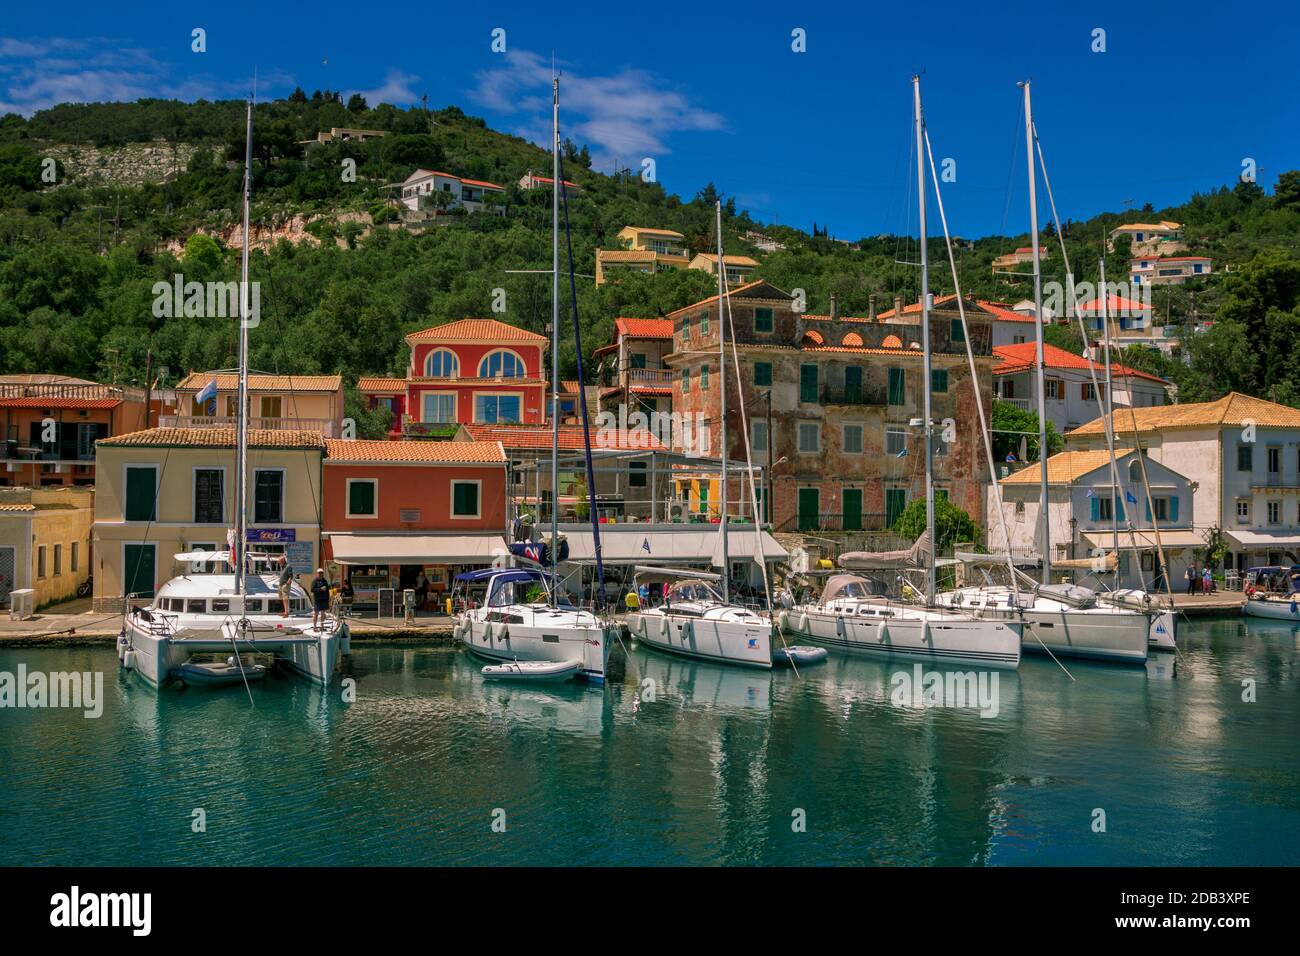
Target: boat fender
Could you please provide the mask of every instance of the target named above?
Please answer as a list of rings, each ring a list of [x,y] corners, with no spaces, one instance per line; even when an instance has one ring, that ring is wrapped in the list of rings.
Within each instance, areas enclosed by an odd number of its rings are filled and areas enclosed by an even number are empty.
[[[123,666],[129,670],[135,668],[135,651],[132,649],[128,649],[124,652],[123,661]]]
[[[694,632],[693,621],[686,621],[683,626],[681,631],[682,639],[684,644],[689,640],[693,642],[694,638]]]
[[[502,641],[509,642],[509,632],[508,625],[502,624],[499,635],[499,639]]]
[[[801,614],[798,623],[798,633],[803,634],[809,633],[808,626],[808,616],[806,612]]]
[[[648,625],[644,615],[640,615],[638,618],[639,639],[645,640],[648,634]]]
[[[668,640],[670,635],[670,625],[666,615],[661,617],[660,630],[660,637],[664,640]]]
[[[484,623],[483,636],[483,641],[486,643],[492,643],[493,635],[493,628],[491,620]]]
[[[781,630],[789,630],[789,622],[788,611],[782,610],[778,616],[778,625]]]
[[[846,626],[844,617],[842,616],[837,616],[836,623],[836,630],[837,636],[842,638],[845,637]]]

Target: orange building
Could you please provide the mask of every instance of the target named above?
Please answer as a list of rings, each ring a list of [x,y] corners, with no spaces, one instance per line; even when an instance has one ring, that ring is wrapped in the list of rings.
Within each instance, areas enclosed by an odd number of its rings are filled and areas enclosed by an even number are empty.
[[[394,412],[391,437],[450,435],[456,424],[539,423],[546,421],[547,383],[543,374],[543,356],[549,344],[546,337],[493,319],[469,318],[414,332],[405,337],[412,353],[405,378],[361,378],[357,388],[371,407],[385,407]]]
[[[503,536],[506,526],[506,458],[500,442],[380,441],[327,439],[324,465],[323,500],[324,556],[341,567],[342,575],[352,581],[358,604],[375,604],[380,588],[393,588],[398,597],[402,589],[416,587],[422,572],[427,580],[430,600],[450,586],[450,580],[460,569],[486,566],[506,550]]]
[[[145,394],[142,388],[103,385],[83,379],[47,374],[0,375],[0,420],[4,440],[0,448],[0,486],[39,486],[94,485],[95,475],[95,441],[145,428]]]

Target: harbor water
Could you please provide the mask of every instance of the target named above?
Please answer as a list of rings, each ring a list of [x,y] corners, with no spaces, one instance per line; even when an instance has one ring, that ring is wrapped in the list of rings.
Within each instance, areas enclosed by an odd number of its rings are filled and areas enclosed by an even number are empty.
[[[1159,655],[1143,669],[1067,661],[1073,682],[1048,658],[1026,657],[1018,671],[1000,672],[989,706],[931,706],[899,688],[918,675],[911,665],[841,656],[801,671],[747,672],[632,649],[607,686],[488,684],[464,650],[445,646],[357,646],[342,668],[355,682],[355,701],[279,674],[246,689],[154,691],[119,670],[112,648],[0,649],[0,672],[103,671],[103,715],[87,719],[79,709],[0,708],[0,865],[593,864],[1290,865],[1300,856],[1300,686],[1297,631],[1288,625],[1233,617],[1180,622],[1180,656]]]

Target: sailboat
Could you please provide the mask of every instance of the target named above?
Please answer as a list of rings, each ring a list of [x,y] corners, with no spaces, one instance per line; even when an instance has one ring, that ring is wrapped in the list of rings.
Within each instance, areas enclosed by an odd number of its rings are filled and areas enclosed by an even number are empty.
[[[486,587],[486,596],[481,606],[467,608],[456,617],[453,634],[469,651],[488,660],[521,666],[504,668],[495,664],[482,669],[488,679],[563,679],[571,674],[593,683],[604,683],[611,643],[615,638],[613,627],[595,611],[578,608],[565,598],[556,565],[565,558],[565,545],[558,529],[559,393],[559,246],[560,206],[563,178],[560,161],[559,116],[559,76],[553,77],[553,139],[552,353],[551,358],[552,393],[551,530],[549,540],[517,550],[519,567],[490,568],[458,575],[457,584]],[[599,566],[600,548],[585,398],[581,403],[588,474],[589,507],[603,592],[603,569]],[[535,664],[566,665],[554,668],[529,666]],[[575,336],[579,336],[574,295]],[[574,273],[570,248],[570,282]]]
[[[794,636],[840,650],[870,656],[897,658],[925,662],[1015,669],[1021,658],[1021,624],[1015,614],[1000,618],[980,618],[937,606],[935,592],[933,444],[931,377],[930,299],[927,239],[924,128],[919,76],[912,76],[918,179],[924,400],[922,423],[926,476],[927,530],[908,551],[860,555],[859,567],[898,568],[925,566],[927,573],[925,606],[893,601],[879,594],[869,579],[849,573],[830,576],[818,601],[794,607],[781,616],[783,629]]]
[[[972,586],[941,594],[937,599],[942,606],[964,610],[988,620],[1023,620],[1025,652],[1142,664],[1147,658],[1149,636],[1157,624],[1154,613],[1101,600],[1095,591],[1075,584],[1052,584],[1044,372],[1041,273],[1035,159],[1035,133],[1029,80],[1021,84],[1024,99],[1037,353],[1035,368],[1039,428],[1041,584],[1030,581],[1028,593],[1007,585]],[[999,499],[998,520],[1005,521]]]
[[[239,375],[235,450],[236,480],[235,528],[228,533],[228,550],[176,553],[175,560],[194,566],[199,563],[224,569],[213,573],[182,574],[163,584],[149,607],[128,609],[117,642],[120,663],[157,689],[173,680],[200,687],[247,683],[264,675],[265,668],[254,656],[271,655],[314,683],[325,686],[332,678],[339,653],[348,653],[350,637],[347,623],[326,613],[318,626],[313,626],[309,596],[295,580],[290,586],[288,617],[281,614],[276,575],[270,568],[271,556],[247,550],[248,366],[249,225],[252,175],[253,100],[250,95],[247,111],[239,333]]]
[[[631,636],[650,647],[688,657],[769,670],[773,665],[773,625],[771,615],[763,615],[731,601],[728,499],[728,442],[726,337],[729,305],[723,245],[721,202],[715,208],[718,264],[718,304],[721,453],[719,546],[717,561],[724,572],[720,575],[705,572],[640,566],[634,569],[634,583],[660,582],[665,588],[662,604],[652,607],[642,607],[627,615],[625,623]],[[761,543],[755,553],[764,561]],[[756,536],[762,532],[756,520],[754,524]]]

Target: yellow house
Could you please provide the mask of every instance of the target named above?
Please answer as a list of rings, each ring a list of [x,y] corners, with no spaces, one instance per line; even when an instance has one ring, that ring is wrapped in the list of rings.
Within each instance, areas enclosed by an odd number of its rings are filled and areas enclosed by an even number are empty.
[[[684,234],[671,230],[628,226],[619,231],[617,237],[623,248],[618,250],[597,250],[596,271],[596,284],[602,284],[607,280],[607,270],[629,270],[654,273],[666,268],[685,269],[689,262],[686,251]]]
[[[249,373],[248,384],[250,427],[268,429],[299,429],[320,431],[327,437],[341,437],[341,425],[344,415],[344,394],[341,375],[298,376]],[[175,388],[177,412],[176,416],[162,416],[161,427],[185,427],[220,425],[233,427],[236,415],[238,374],[230,371],[190,372]],[[199,397],[213,382],[216,390],[215,412],[210,400],[199,401]]]
[[[74,597],[78,586],[86,580],[91,564],[91,533],[94,517],[94,488],[68,486],[0,488],[0,606],[8,606],[10,591],[29,588],[35,591],[33,606],[37,608]]]
[[[94,595],[96,608],[120,608],[125,595],[151,597],[158,584],[190,568],[175,561],[173,555],[191,550],[224,549],[234,524],[235,482],[235,429],[209,426],[188,428],[162,427],[119,436],[98,442],[98,480],[94,518]],[[320,562],[321,479],[324,444],[320,431],[249,429],[247,526],[249,544],[258,550],[285,554],[304,584]]]
[[[757,261],[747,256],[731,255],[725,255],[724,260],[727,282],[734,284],[742,284],[749,281],[758,265]],[[690,261],[688,268],[705,271],[712,275],[717,275],[718,257],[716,253],[698,253]]]

